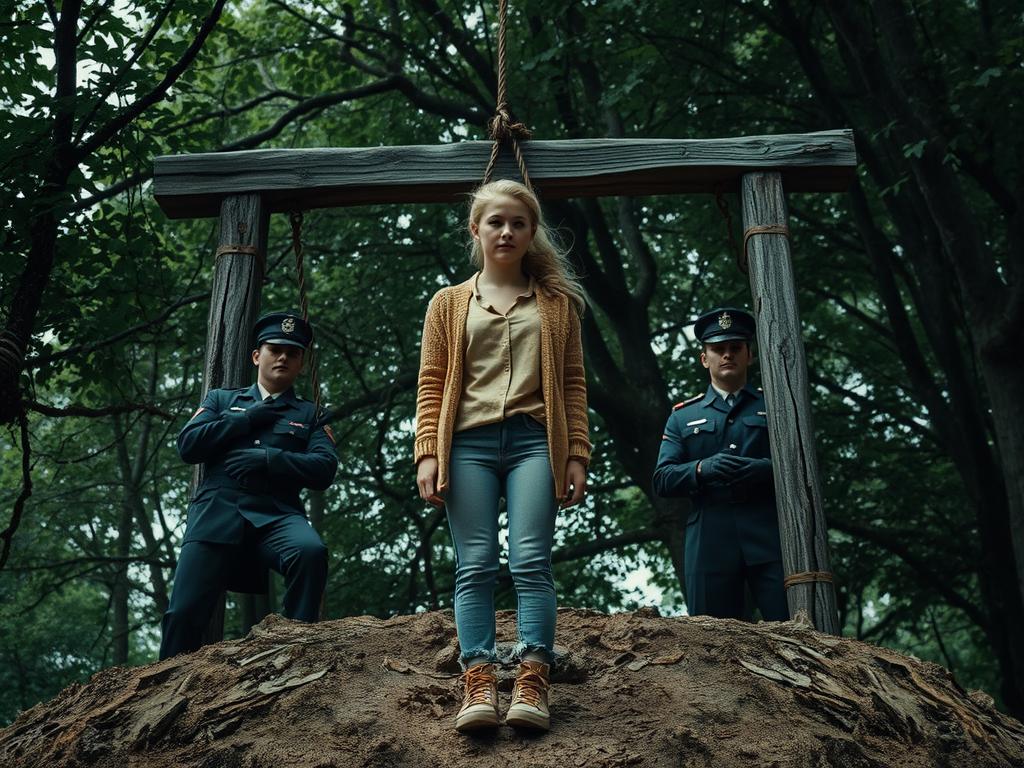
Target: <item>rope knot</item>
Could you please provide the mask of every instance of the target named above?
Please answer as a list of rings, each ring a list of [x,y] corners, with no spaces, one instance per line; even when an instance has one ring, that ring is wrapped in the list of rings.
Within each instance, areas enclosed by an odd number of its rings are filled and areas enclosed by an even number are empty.
[[[524,123],[514,121],[507,104],[503,103],[496,108],[495,115],[488,121],[488,135],[491,140],[496,142],[529,140],[533,135]]]
[[[532,134],[524,123],[515,121],[511,114],[507,98],[507,61],[506,52],[507,0],[499,0],[498,62],[497,73],[497,94],[495,114],[488,122],[488,134],[492,142],[490,157],[483,178],[483,185],[490,182],[502,144],[510,144],[521,174],[524,186],[532,189],[520,143],[530,139]]]

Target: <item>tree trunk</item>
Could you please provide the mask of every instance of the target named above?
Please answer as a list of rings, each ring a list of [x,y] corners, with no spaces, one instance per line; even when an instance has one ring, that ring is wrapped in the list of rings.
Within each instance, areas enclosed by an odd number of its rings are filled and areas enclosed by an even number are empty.
[[[142,491],[142,473],[149,444],[148,436],[152,417],[148,415],[143,418],[143,433],[140,437],[135,466],[133,467],[128,455],[127,444],[128,435],[123,431],[123,422],[119,414],[112,417],[115,431],[118,464],[122,482],[123,503],[131,510],[146,547],[146,554],[154,560],[159,560],[161,553],[160,543],[156,538],[152,529],[152,521],[147,513]],[[150,562],[148,566],[157,616],[162,616],[167,610],[169,603],[167,585],[162,566],[157,562]]]
[[[67,187],[69,178],[78,165],[72,143],[76,103],[77,39],[78,23],[82,4],[81,0],[70,0],[61,4],[59,17],[54,28],[55,82],[55,108],[48,158],[41,183],[34,196],[29,226],[29,255],[7,315],[4,329],[0,334],[0,423],[12,423],[21,412],[20,378],[24,367],[24,357],[55,259],[58,229],[63,208],[70,198]]]
[[[128,575],[129,564],[127,560],[131,551],[132,526],[133,514],[129,504],[123,499],[120,514],[116,547],[116,555],[122,560],[117,564],[111,591],[112,627],[112,662],[114,666],[124,665],[128,663],[130,615],[129,607],[130,587]]]

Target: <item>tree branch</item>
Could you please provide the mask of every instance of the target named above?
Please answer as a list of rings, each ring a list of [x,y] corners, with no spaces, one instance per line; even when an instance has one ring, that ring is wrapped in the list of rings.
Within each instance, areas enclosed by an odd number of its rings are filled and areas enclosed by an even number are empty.
[[[652,528],[641,528],[604,538],[599,538],[577,544],[559,548],[552,553],[552,562],[565,562],[592,556],[627,546],[652,542],[661,540],[659,533]]]
[[[987,629],[990,620],[973,601],[966,598],[954,589],[946,580],[943,571],[933,568],[926,559],[916,555],[910,550],[903,537],[898,537],[880,529],[840,520],[829,520],[830,527],[855,537],[875,544],[899,558],[915,573],[919,581],[924,587],[937,593],[950,605],[961,610],[982,629]]]
[[[82,137],[99,110],[105,105],[110,97],[146,50],[167,19],[177,0],[168,0],[158,12],[143,38],[135,45],[131,55],[105,88],[95,100],[87,115],[80,122],[76,140],[81,141]],[[96,12],[90,20],[89,24],[93,23],[105,9],[105,7]],[[84,28],[78,40],[84,39],[86,32]]]
[[[168,307],[156,317],[101,340],[68,348],[51,354],[32,357],[26,360],[26,367],[33,368],[38,368],[66,358],[78,355],[85,355],[102,348],[113,344],[163,322],[179,308],[208,299],[210,292],[202,292],[181,298]]]
[[[416,4],[436,22],[441,31],[470,65],[487,89],[495,96],[497,92],[497,83],[494,66],[490,61],[483,57],[470,39],[460,30],[456,28],[451,18],[443,11],[435,0],[416,0]]]
[[[635,211],[635,202],[632,198],[620,197],[616,199],[619,226],[628,250],[636,261],[639,275],[634,295],[641,306],[647,307],[653,297],[657,282],[658,272],[656,262],[651,251],[640,230]]]
[[[208,16],[204,20],[192,42],[178,60],[172,65],[158,85],[145,95],[135,101],[97,131],[87,140],[77,146],[76,155],[79,163],[113,137],[151,106],[162,100],[170,88],[192,63],[216,25],[226,0],[216,0]]]
[[[53,417],[69,417],[73,416],[91,418],[96,418],[131,412],[140,412],[152,414],[169,421],[177,418],[177,416],[154,405],[145,403],[130,403],[94,409],[81,406],[71,406],[64,408],[59,408],[34,401],[26,400],[24,404],[25,409]]]
[[[389,77],[382,80],[345,91],[323,94],[306,99],[285,112],[267,129],[222,146],[218,151],[234,151],[252,148],[279,134],[294,120],[309,113],[342,103],[363,98],[392,90],[400,89],[395,77]]]
[[[55,570],[60,568],[89,563],[109,564],[141,563],[170,568],[175,567],[175,562],[152,557],[147,555],[121,557],[117,556],[90,556],[74,558],[47,564],[23,566],[13,566],[7,569],[10,572],[33,572]]]
[[[153,172],[151,168],[144,171],[138,171],[130,176],[116,183],[106,187],[90,196],[82,198],[68,207],[67,210],[72,213],[84,210],[116,196],[127,190],[139,185],[152,178]]]

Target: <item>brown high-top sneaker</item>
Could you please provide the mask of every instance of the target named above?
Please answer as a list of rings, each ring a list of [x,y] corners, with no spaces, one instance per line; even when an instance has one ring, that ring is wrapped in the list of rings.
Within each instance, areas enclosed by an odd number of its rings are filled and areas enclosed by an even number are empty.
[[[477,664],[467,669],[460,679],[464,686],[464,696],[462,706],[456,717],[456,730],[466,731],[499,726],[499,719],[497,681],[494,664]]]
[[[548,705],[549,675],[549,665],[534,661],[523,660],[520,664],[513,692],[512,701],[506,716],[506,725],[547,731],[550,725],[550,717]]]

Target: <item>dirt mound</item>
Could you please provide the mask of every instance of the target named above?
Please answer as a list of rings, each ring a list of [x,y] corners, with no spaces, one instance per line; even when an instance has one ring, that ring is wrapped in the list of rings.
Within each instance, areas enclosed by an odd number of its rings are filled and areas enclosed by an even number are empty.
[[[451,728],[460,699],[454,624],[449,611],[386,620],[358,616],[309,626],[270,616],[246,638],[140,668],[111,668],[27,711],[0,733],[0,764],[9,768],[83,766],[151,768],[326,768],[330,766],[542,766],[604,768],[632,766],[794,766],[846,768],[964,766],[1024,766],[1024,725],[995,711],[987,695],[962,691],[944,668],[862,643],[819,634],[800,622],[752,625],[708,618],[664,618],[650,610],[611,615],[579,610],[559,611],[560,664],[553,678],[551,733],[525,736],[503,726],[493,735],[466,737]],[[499,637],[508,648],[514,639],[514,614],[500,613]],[[507,707],[512,667],[502,673],[502,704]]]

